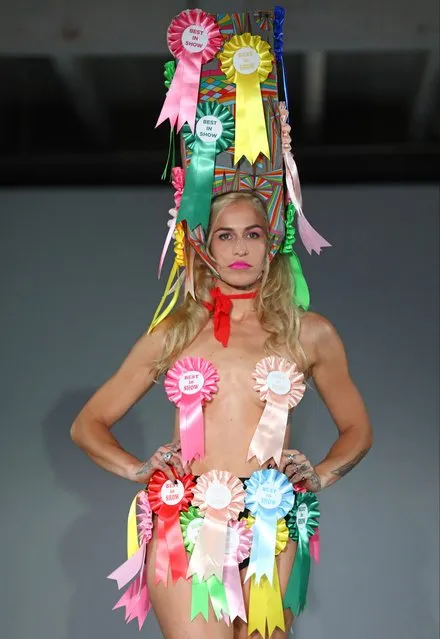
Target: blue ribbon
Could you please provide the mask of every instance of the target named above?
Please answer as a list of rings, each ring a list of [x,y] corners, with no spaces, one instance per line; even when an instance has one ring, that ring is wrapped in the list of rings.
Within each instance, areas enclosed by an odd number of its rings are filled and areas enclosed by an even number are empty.
[[[283,518],[293,507],[295,496],[292,486],[286,476],[275,469],[265,469],[256,471],[245,482],[246,489],[245,505],[256,519],[253,528],[253,539],[248,570],[246,576],[246,581],[254,574],[257,585],[265,574],[270,584],[273,582],[277,524],[278,519]],[[281,496],[281,500],[277,507],[267,507],[261,495],[263,489],[278,492]]]
[[[282,7],[277,5],[274,10],[274,49],[276,60],[281,66],[285,101],[287,110],[289,110],[288,101],[288,97],[286,77],[283,55],[283,29],[285,14],[285,9]]]

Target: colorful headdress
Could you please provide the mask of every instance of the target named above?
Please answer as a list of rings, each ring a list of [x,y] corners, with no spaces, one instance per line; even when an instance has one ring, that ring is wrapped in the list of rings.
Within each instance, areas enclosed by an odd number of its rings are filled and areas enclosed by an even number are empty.
[[[270,260],[279,252],[288,255],[295,280],[295,303],[305,309],[309,307],[309,293],[299,260],[293,248],[296,237],[294,221],[307,252],[317,252],[330,244],[315,231],[303,215],[301,191],[297,168],[291,150],[287,89],[283,58],[283,38],[284,8],[276,6],[273,11],[209,14],[200,9],[185,10],[175,17],[168,28],[167,37],[169,48],[175,59],[165,65],[165,86],[169,89],[157,124],[169,119],[171,125],[169,154],[163,177],[168,176],[170,160],[174,165],[174,127],[181,132],[182,171],[174,166],[170,172],[177,196],[168,234],[160,261],[161,267],[172,235],[174,235],[176,256],[164,294],[149,330],[157,325],[173,308],[184,280],[186,293],[194,295],[193,274],[194,254],[198,255],[216,275],[215,265],[207,252],[206,242],[212,197],[232,191],[255,191],[262,200],[267,211],[269,224]],[[183,249],[182,237],[187,241]]]

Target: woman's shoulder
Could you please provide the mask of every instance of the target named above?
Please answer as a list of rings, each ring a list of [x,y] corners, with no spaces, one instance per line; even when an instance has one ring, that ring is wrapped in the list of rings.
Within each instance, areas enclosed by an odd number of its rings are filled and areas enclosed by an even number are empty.
[[[307,359],[312,366],[316,361],[322,348],[334,341],[339,339],[336,329],[330,320],[323,315],[314,311],[308,311],[303,313],[300,319],[300,332],[299,339],[302,347],[306,353]]]

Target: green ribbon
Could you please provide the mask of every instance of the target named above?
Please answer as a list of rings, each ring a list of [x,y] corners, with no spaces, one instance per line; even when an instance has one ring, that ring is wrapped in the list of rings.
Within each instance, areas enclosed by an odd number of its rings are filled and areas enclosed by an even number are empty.
[[[294,297],[294,304],[308,311],[310,304],[310,294],[308,286],[303,273],[300,261],[297,255],[293,250],[293,246],[296,241],[296,231],[293,225],[294,218],[296,211],[293,203],[289,203],[286,208],[286,220],[285,225],[286,231],[284,240],[279,252],[289,256],[289,262],[293,275],[295,284]]]
[[[320,511],[318,501],[315,494],[310,492],[303,493],[297,492],[294,506],[287,516],[286,521],[291,539],[297,543],[297,547],[293,569],[290,576],[283,602],[284,608],[290,608],[296,617],[303,612],[307,602],[307,594],[311,561],[310,556],[309,541],[319,524]]]
[[[171,168],[175,167],[175,155],[174,132],[174,127],[170,127],[169,146],[167,158],[165,167],[161,177],[164,181],[167,177],[171,158]],[[176,65],[175,60],[165,62],[164,67],[164,84],[167,89],[169,89],[176,70]]]
[[[215,158],[217,154],[224,151],[233,144],[235,127],[233,116],[227,107],[215,101],[205,101],[197,106],[195,131],[193,134],[187,123],[182,128],[182,135],[187,148],[192,150],[191,160],[187,171],[184,190],[178,213],[177,222],[186,220],[191,231],[199,225],[207,232],[209,222],[212,192],[212,186],[214,178]],[[206,137],[199,137],[198,133],[203,129],[198,127],[211,118],[219,118],[222,128],[221,134],[217,139],[209,137],[210,131],[204,131]]]
[[[215,614],[218,621],[220,621],[223,614],[229,615],[229,612],[224,585],[217,577],[213,575],[206,580],[202,580],[196,575],[192,575],[191,621],[200,613],[208,622],[208,601],[210,600]],[[190,506],[187,512],[180,512],[180,522],[185,549],[190,553],[193,551],[198,530],[189,531],[191,527],[199,528],[203,519],[198,508]]]

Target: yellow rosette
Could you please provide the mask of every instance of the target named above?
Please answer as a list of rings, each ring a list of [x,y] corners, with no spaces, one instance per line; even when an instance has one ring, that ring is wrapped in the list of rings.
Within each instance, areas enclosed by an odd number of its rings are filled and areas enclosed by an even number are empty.
[[[225,44],[222,52],[218,54],[222,70],[228,80],[236,85],[236,124],[234,165],[244,156],[253,164],[261,152],[269,159],[270,155],[260,84],[265,81],[272,69],[273,59],[269,44],[258,36],[247,33],[233,37]]]
[[[248,621],[248,630],[250,636],[256,629],[262,637],[266,637],[266,625],[269,638],[276,627],[285,630],[285,626],[282,599],[278,574],[277,565],[275,561],[274,566],[273,584],[264,574],[257,585],[254,574],[251,579]],[[289,536],[289,532],[284,518],[278,520],[277,525],[275,555],[277,555],[285,549]],[[251,515],[246,518],[247,526],[251,528],[256,519]]]

